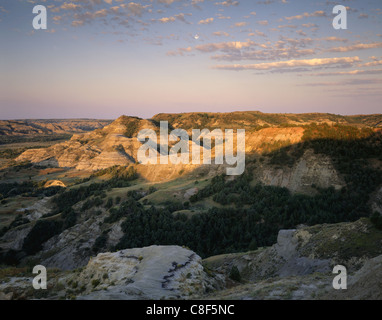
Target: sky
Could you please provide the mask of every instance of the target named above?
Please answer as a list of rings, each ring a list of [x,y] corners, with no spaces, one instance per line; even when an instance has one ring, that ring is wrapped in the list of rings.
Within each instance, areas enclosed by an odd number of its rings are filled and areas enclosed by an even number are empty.
[[[273,113],[299,113],[316,112],[348,115],[382,113],[382,0],[311,1],[307,0],[142,0],[0,0],[0,119],[61,118],[89,118],[112,119],[125,115],[149,118],[158,113],[258,111]],[[347,29],[334,29],[333,24],[333,7],[340,4],[347,8]],[[34,30],[32,22],[37,15],[32,12],[35,5],[44,5],[47,9],[47,29]]]

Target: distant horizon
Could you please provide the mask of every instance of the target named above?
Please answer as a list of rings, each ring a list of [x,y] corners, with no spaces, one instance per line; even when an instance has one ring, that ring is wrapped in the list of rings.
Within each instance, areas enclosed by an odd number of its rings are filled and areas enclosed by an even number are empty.
[[[258,112],[264,114],[274,114],[297,115],[316,114],[329,115],[350,117],[353,116],[362,116],[381,115],[382,113],[370,113],[348,114],[342,114],[326,112],[269,112],[265,112],[257,110],[241,110],[237,111],[217,112],[206,111],[202,111],[168,112],[159,112],[155,114],[150,117],[141,117],[133,115],[126,114],[122,114],[116,117],[111,118],[103,117],[105,118],[87,117],[74,117],[50,118],[52,117],[46,118],[40,118],[42,117],[34,118],[18,118],[0,119],[0,121],[14,121],[37,120],[107,120],[105,121],[115,120],[122,116],[135,117],[148,120],[151,119],[157,115],[162,114],[173,114],[177,115],[184,114],[197,114],[201,113],[216,114],[242,113],[251,112]]]

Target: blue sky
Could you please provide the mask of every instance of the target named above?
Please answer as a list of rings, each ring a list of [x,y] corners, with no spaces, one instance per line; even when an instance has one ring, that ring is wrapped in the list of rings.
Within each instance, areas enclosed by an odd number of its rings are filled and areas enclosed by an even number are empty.
[[[382,3],[378,0],[317,1],[281,0],[252,1],[246,0],[195,0],[185,1],[163,0],[130,1],[122,0],[0,0],[0,119],[47,118],[115,118],[123,114],[147,118],[161,112],[183,112],[200,111],[223,112],[251,110],[288,113],[321,112],[344,114],[381,113],[382,91]],[[38,4],[46,6],[48,13],[48,30],[33,30],[33,7]],[[335,30],[332,25],[334,5],[347,6],[348,18],[348,30]]]

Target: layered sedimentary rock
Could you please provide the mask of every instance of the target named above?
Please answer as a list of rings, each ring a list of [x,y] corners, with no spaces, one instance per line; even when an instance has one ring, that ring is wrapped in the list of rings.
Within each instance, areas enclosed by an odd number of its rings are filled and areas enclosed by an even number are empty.
[[[309,193],[313,190],[312,185],[318,186],[322,188],[327,188],[332,186],[336,189],[340,189],[346,184],[338,173],[334,166],[330,157],[322,154],[315,154],[312,149],[307,149],[303,155],[292,167],[284,166],[260,166],[255,172],[258,180],[267,185],[286,187],[292,192]]]

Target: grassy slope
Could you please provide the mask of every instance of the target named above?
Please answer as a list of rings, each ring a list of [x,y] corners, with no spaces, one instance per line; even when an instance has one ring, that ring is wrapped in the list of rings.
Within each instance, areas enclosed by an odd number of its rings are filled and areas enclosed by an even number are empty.
[[[341,116],[341,115],[315,113],[299,114],[279,114],[263,113],[255,111],[249,111],[247,112],[219,113],[193,113],[171,114],[157,114],[152,118],[156,121],[167,121],[175,127],[187,129],[194,128],[244,128],[248,130],[252,130],[264,125],[273,126],[282,126],[289,125],[300,126],[315,122],[320,123],[326,122],[329,123],[337,123],[345,125],[380,127],[382,126],[382,115]]]

